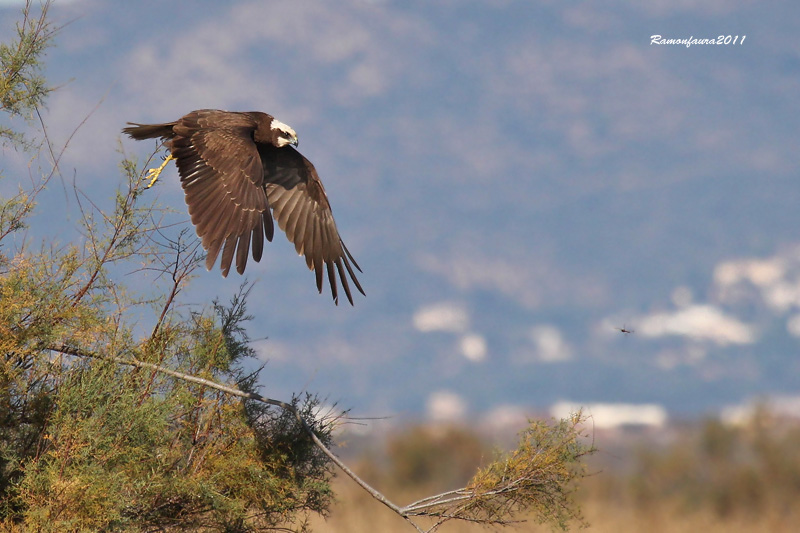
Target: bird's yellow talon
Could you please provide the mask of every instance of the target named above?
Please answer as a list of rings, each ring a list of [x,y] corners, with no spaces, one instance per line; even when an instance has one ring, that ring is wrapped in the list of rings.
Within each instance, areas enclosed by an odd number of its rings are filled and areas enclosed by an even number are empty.
[[[144,188],[148,189],[152,187],[155,183],[163,170],[170,161],[174,159],[173,155],[169,155],[159,167],[150,169],[148,171],[144,178],[145,179],[150,179],[149,184]]]

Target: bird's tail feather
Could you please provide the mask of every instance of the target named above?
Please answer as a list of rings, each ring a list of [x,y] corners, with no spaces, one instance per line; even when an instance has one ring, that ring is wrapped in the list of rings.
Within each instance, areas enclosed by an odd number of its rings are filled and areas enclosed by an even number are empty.
[[[176,122],[165,123],[161,124],[152,124],[152,125],[132,123],[129,122],[130,126],[123,129],[122,132],[128,135],[135,140],[140,140],[154,138],[170,138],[174,135],[173,128],[176,124]]]

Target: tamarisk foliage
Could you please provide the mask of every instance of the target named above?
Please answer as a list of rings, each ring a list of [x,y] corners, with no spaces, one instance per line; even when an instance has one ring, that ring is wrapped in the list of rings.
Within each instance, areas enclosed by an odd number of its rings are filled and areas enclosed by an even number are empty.
[[[19,118],[32,123],[38,110],[43,104],[48,94],[52,91],[41,71],[43,56],[58,30],[49,22],[48,13],[50,2],[43,3],[37,16],[33,11],[29,0],[23,9],[22,20],[16,26],[16,38],[8,43],[0,43],[0,109],[10,119]],[[12,143],[26,148],[30,147],[29,141],[20,133],[8,126],[0,125],[0,144]]]
[[[307,445],[308,437],[282,410],[270,409],[158,372],[123,366],[107,360],[78,358],[51,350],[61,346],[94,353],[119,355],[164,365],[207,379],[234,384],[243,391],[254,387],[255,375],[243,373],[241,361],[253,355],[243,328],[246,288],[228,305],[218,304],[184,314],[177,309],[175,296],[189,278],[198,258],[177,241],[173,264],[163,271],[170,281],[162,295],[138,301],[109,274],[113,265],[144,255],[167,257],[148,238],[152,209],[137,207],[139,175],[129,175],[128,190],[120,192],[113,212],[85,213],[86,248],[70,245],[35,250],[5,246],[0,247],[0,502],[0,523],[28,530],[133,530],[165,528],[254,531],[295,523],[302,511],[325,513],[330,499],[330,468],[319,449]],[[137,324],[128,324],[128,314],[137,307],[155,308],[156,323],[150,334],[136,338]],[[309,420],[320,439],[329,443],[331,426]],[[307,413],[319,402],[311,396],[298,404]]]

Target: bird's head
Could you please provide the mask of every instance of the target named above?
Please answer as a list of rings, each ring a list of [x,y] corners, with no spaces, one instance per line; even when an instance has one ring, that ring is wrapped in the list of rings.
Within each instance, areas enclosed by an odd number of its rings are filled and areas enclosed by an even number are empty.
[[[273,118],[270,127],[275,135],[275,146],[282,147],[289,145],[298,146],[298,138],[296,132],[289,126]]]

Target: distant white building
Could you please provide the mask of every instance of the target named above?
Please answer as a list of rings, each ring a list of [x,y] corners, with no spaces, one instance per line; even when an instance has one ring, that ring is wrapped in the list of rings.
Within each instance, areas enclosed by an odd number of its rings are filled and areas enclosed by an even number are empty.
[[[563,401],[555,404],[550,408],[550,415],[558,419],[563,419],[580,410],[591,419],[593,426],[598,429],[610,429],[625,426],[639,426],[662,427],[668,422],[668,413],[663,406],[656,404],[595,403],[582,404],[574,402]]]

